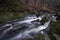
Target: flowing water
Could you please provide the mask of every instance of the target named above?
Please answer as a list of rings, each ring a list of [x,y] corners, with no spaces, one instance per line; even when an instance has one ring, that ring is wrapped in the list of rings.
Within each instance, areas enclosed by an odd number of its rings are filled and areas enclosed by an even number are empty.
[[[24,19],[12,22],[9,22],[5,24],[0,27],[0,40],[24,40],[28,38],[34,38],[34,36],[40,33],[43,35],[46,35],[43,30],[48,29],[50,24],[52,21],[56,21],[56,17],[52,14],[44,14],[38,17],[34,14],[32,14],[27,16],[24,18]]]

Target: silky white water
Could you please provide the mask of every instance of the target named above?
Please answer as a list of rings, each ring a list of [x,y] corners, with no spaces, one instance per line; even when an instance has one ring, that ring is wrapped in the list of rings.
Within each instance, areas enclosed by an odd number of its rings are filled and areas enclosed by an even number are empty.
[[[56,17],[52,15],[52,17],[49,13],[46,18],[48,18],[47,21],[46,20],[43,24],[43,26],[41,21],[46,15],[45,14],[43,15],[38,17],[35,15],[25,17],[24,20],[15,22],[13,24],[15,25],[9,24],[7,24],[1,27],[5,28],[4,27],[12,26],[2,32],[3,33],[0,37],[0,38],[4,36],[7,32],[11,30],[15,30],[22,27],[21,25],[27,26],[27,28],[22,31],[22,30],[16,35],[11,38],[5,40],[22,40],[24,38],[32,38],[34,37],[30,35],[36,33],[42,32],[40,31],[43,30],[49,27],[51,21],[56,21]]]

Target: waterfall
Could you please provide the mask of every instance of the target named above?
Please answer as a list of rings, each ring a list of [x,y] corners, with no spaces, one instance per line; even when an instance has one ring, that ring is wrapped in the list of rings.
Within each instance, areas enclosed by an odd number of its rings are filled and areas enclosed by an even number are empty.
[[[9,31],[13,31],[16,30],[20,28],[24,25],[24,27],[28,27],[22,30],[19,31],[19,33],[16,34],[16,35],[10,38],[7,38],[6,40],[21,40],[25,38],[34,38],[34,36],[31,36],[31,34],[36,34],[36,35],[43,30],[49,27],[51,21],[56,21],[56,17],[54,15],[51,16],[51,14],[49,14],[47,15],[47,18],[45,14],[41,16],[38,17],[34,14],[34,15],[32,15],[32,16],[30,15],[30,16],[29,15],[28,16],[24,18],[24,20],[18,21],[17,22],[9,23],[9,24],[6,24],[0,27],[1,30],[5,28],[8,28],[6,30],[2,31],[2,33],[0,33],[0,38],[2,40],[3,37],[4,37],[4,35],[6,35]],[[45,16],[47,21],[46,21],[42,24],[42,22],[41,22],[43,18],[45,18]],[[44,20],[45,20],[45,19]],[[1,28],[2,28],[2,29]]]

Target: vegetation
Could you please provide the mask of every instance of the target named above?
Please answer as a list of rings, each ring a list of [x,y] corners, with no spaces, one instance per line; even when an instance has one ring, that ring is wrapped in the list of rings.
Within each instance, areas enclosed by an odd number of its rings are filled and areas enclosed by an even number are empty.
[[[13,20],[24,18],[27,14],[31,13],[30,9],[26,9],[29,8],[29,6],[26,8],[26,6],[23,4],[20,3],[20,1],[17,1],[17,0],[6,0],[6,1],[5,0],[0,0],[0,2],[1,4],[0,4],[0,7],[1,9],[0,9],[0,24]],[[57,34],[60,35],[60,17],[58,18],[57,22],[52,23],[51,28],[50,28],[50,31],[55,34]],[[35,9],[33,12],[39,13],[36,10],[38,10],[38,9]],[[40,36],[38,37],[39,38]],[[40,9],[39,10],[40,11]],[[36,5],[35,6],[36,6]],[[54,7],[55,7],[55,6]],[[58,6],[59,7],[59,6]],[[59,15],[60,16],[60,15]]]

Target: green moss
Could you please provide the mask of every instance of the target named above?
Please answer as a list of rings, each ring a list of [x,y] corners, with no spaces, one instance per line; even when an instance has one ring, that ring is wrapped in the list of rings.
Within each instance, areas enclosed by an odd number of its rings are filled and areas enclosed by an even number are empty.
[[[60,19],[58,19],[57,22],[52,23],[51,28],[50,27],[51,32],[56,34],[60,35]]]
[[[38,34],[35,38],[35,40],[45,40],[44,37],[44,35],[40,34]]]
[[[13,20],[20,19],[24,18],[27,14],[28,13],[21,13],[9,12],[1,12],[0,15],[0,23],[2,23],[7,22]]]

